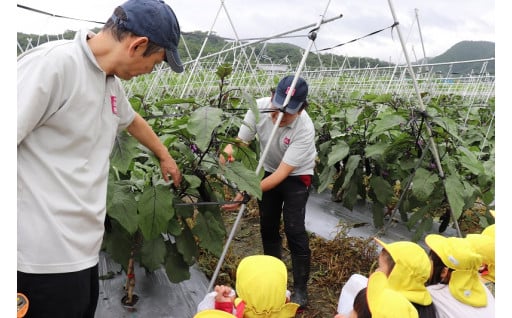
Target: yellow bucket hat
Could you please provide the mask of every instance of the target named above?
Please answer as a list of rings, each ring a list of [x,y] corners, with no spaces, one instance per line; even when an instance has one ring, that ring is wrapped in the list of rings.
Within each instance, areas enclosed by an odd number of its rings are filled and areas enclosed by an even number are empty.
[[[235,317],[233,315],[221,310],[209,309],[208,310],[204,310],[197,313],[193,318],[231,318]]]
[[[429,305],[433,302],[431,296],[425,285],[426,281],[430,278],[431,266],[429,257],[424,249],[417,244],[409,241],[400,241],[387,244],[376,238],[375,239],[376,242],[389,252],[395,263],[395,265],[388,277],[388,282],[390,287],[404,295],[410,301],[425,306]]]
[[[367,289],[367,300],[370,311],[373,318],[418,318],[418,312],[406,297],[389,287],[388,280],[385,274],[379,271],[380,272],[374,272],[369,278]]]
[[[426,244],[441,258],[445,266],[453,269],[449,283],[449,289],[451,293],[455,298],[463,303],[476,307],[484,307],[487,303],[487,298],[484,285],[480,282],[478,270],[482,263],[482,257],[474,251],[468,240],[464,238],[454,237],[446,237],[436,234],[428,234],[425,239]]]
[[[495,282],[495,226],[494,224],[487,227],[483,230],[481,234],[468,234],[466,238],[477,253],[481,255],[483,264],[485,264],[487,268],[487,271],[481,274],[482,277],[490,281]]]
[[[287,302],[286,296],[287,284],[287,269],[284,263],[279,259],[275,257],[267,255],[254,255],[243,258],[237,267],[236,282],[236,291],[239,297],[235,302],[237,306],[241,300],[245,302],[244,317],[247,318],[258,317],[287,318],[294,317],[299,306],[298,304]]]
[[[493,224],[488,226],[482,231],[482,233],[480,234],[485,235],[491,237],[494,239],[495,239],[495,224]]]

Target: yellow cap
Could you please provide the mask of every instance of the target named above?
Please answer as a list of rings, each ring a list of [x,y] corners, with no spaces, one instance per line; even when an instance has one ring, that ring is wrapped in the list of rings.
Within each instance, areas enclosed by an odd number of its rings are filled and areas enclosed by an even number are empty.
[[[418,312],[406,297],[389,287],[388,280],[385,274],[379,271],[380,272],[374,272],[369,278],[367,289],[367,299],[372,318],[418,318]]]
[[[294,303],[286,303],[287,277],[287,270],[285,264],[279,259],[275,257],[267,255],[254,255],[243,258],[237,268],[236,283],[236,290],[239,298],[245,302],[244,318],[259,317],[264,313],[266,313],[265,317],[274,318],[294,317],[299,305]]]
[[[436,234],[428,234],[425,239],[426,244],[441,258],[445,266],[453,269],[449,283],[449,290],[454,297],[461,302],[476,307],[484,307],[487,303],[487,298],[484,285],[480,281],[478,270],[482,263],[482,259],[481,255],[475,252],[467,239],[455,237],[446,237]]]
[[[430,276],[431,269],[431,265],[429,257],[424,249],[417,244],[409,241],[400,241],[387,244],[376,238],[378,244],[388,251],[395,263],[395,265],[388,277],[388,282],[390,287],[404,295],[410,301],[425,306],[429,305],[433,302],[431,296],[425,285]]]
[[[482,231],[482,233],[480,234],[485,235],[491,237],[494,239],[495,239],[495,224],[493,224],[488,226]]]
[[[465,237],[468,240],[475,251],[482,256],[482,260],[483,264],[487,267],[487,272],[481,273],[481,277],[485,279],[490,281],[495,282],[495,238],[494,225],[490,225],[479,234],[469,234]]]
[[[193,318],[231,318],[235,317],[233,315],[221,310],[209,309],[208,310],[204,310],[197,313]]]

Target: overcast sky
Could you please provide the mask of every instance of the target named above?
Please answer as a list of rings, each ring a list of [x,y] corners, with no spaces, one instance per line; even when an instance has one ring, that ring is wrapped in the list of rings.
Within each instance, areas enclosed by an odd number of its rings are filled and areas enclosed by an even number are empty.
[[[394,21],[392,12],[395,13],[406,49],[411,60],[440,55],[458,42],[464,40],[496,42],[495,25],[495,0],[361,0],[355,1],[327,0],[261,0],[257,1],[239,0],[224,0],[224,7],[219,0],[165,0],[174,10],[178,18],[182,31],[212,31],[221,36],[241,39],[264,38],[300,29],[318,22],[322,16],[327,19],[343,16],[321,26],[312,50],[320,50],[336,46],[363,37],[368,34],[391,26]],[[26,6],[57,15],[93,21],[104,22],[109,18],[114,8],[124,1],[105,0],[70,1],[54,0],[18,0],[17,4]],[[402,46],[397,32],[388,30],[323,52],[353,56],[366,56],[394,62],[404,62]],[[66,29],[75,30],[83,27],[92,28],[100,25],[44,15],[17,8],[16,13],[17,32],[58,34]],[[306,48],[311,41],[306,37],[311,28],[310,27],[288,34],[288,38],[277,39],[273,42],[291,42]]]

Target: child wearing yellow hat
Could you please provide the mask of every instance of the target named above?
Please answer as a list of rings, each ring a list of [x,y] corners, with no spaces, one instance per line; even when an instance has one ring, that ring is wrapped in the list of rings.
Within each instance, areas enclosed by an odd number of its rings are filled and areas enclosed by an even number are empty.
[[[408,299],[401,293],[392,289],[389,284],[389,281],[384,272],[376,271],[368,278],[368,286],[360,290],[354,300],[353,309],[348,315],[338,314],[333,318],[419,318],[417,311]]]
[[[389,281],[384,272],[377,271],[369,276],[367,291],[367,299],[372,318],[418,318],[418,312],[407,298],[401,293],[391,288],[389,284]]]
[[[430,257],[432,265],[432,270],[430,278],[426,285],[431,295],[437,311],[439,318],[485,318],[494,317],[495,313],[495,304],[493,296],[480,280],[478,270],[482,262],[482,258],[480,254],[476,253],[467,239],[455,237],[446,237],[436,234],[430,234],[426,236],[425,241],[430,250]]]
[[[436,318],[436,311],[429,292],[425,286],[426,281],[429,279],[431,266],[428,255],[422,247],[415,243],[408,241],[400,241],[387,244],[375,237],[375,241],[383,248],[379,254],[377,271],[383,272],[388,278],[389,288],[402,294],[414,307],[417,311],[420,318]],[[334,318],[341,318],[350,317],[350,314],[340,311],[340,305],[337,312],[341,313]],[[347,283],[354,278],[355,274],[353,274]],[[356,299],[354,299],[354,310],[356,303]],[[342,295],[346,286],[346,284],[342,291]],[[340,303],[342,298],[340,295]]]
[[[491,292],[495,297],[495,224],[491,224],[493,225],[488,226],[479,234],[469,234],[465,237],[470,243],[476,252],[482,256],[482,264],[479,269],[480,278],[484,284]]]
[[[242,259],[237,268],[236,279],[236,296],[234,290],[227,286],[216,286],[215,301],[214,308],[231,314],[241,318],[253,318],[257,317],[274,318],[290,318],[295,317],[299,304],[289,302],[289,297],[290,293],[287,289],[287,268],[283,261],[275,257],[268,255],[252,255]],[[202,311],[204,308],[199,308],[199,315]]]
[[[378,260],[378,270],[384,272],[388,277],[389,287],[405,296],[417,310],[420,318],[436,318],[436,310],[429,292],[425,285],[430,276],[431,266],[429,258],[425,250],[419,245],[413,242],[407,241],[399,241],[387,244],[375,237],[375,241],[382,247]]]

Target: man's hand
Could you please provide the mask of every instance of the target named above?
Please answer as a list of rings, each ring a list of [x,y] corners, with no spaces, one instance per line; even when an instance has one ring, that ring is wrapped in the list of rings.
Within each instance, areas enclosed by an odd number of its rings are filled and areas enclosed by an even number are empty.
[[[163,177],[166,182],[169,182],[169,174],[172,178],[174,186],[178,187],[180,185],[182,177],[181,173],[174,159],[169,155],[164,158],[165,159],[160,159],[160,166],[162,174]]]
[[[149,124],[142,118],[140,114],[136,113],[134,119],[131,124],[127,127],[127,131],[143,145],[153,152],[155,156],[159,159],[160,163],[161,172],[165,181],[169,183],[169,175],[172,177],[174,185],[178,187],[181,181],[181,173],[176,163],[170,154],[167,148],[160,140]]]

